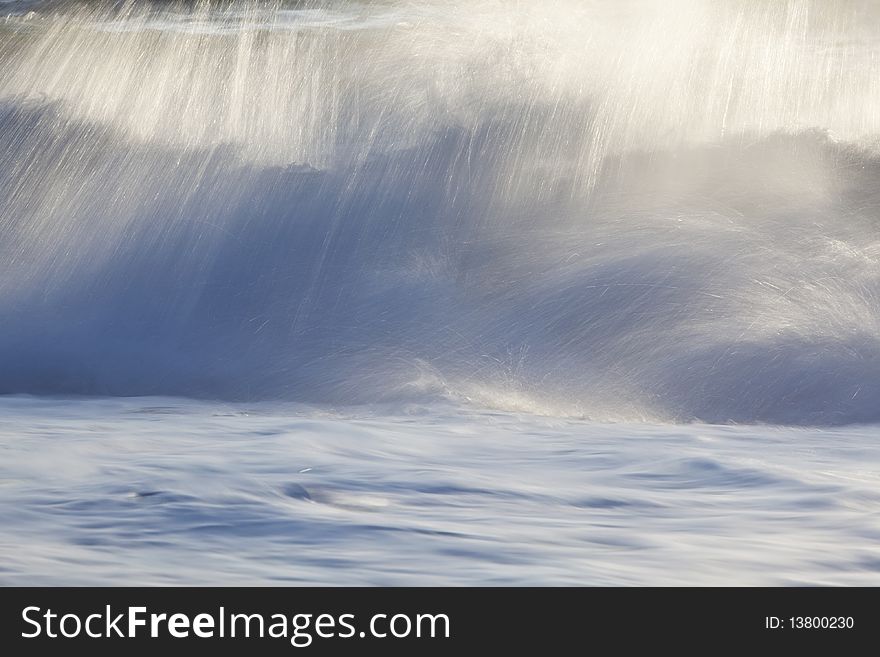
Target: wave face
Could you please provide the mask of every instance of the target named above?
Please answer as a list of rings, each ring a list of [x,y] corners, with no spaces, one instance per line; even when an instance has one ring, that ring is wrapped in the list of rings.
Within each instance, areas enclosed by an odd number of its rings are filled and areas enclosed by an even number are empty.
[[[0,35],[0,392],[153,395],[348,403],[450,398],[483,406],[604,419],[827,424],[880,421],[880,12],[869,0],[691,0],[499,2],[410,2],[184,3],[7,5]]]

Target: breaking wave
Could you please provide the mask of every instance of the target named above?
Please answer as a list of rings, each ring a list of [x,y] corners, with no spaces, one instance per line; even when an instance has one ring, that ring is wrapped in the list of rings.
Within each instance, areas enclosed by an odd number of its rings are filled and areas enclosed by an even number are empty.
[[[764,0],[479,2],[392,2],[7,4],[0,40],[0,392],[183,396],[348,403],[445,398],[491,407],[605,419],[826,424],[880,421],[880,41],[880,12],[870,1]]]

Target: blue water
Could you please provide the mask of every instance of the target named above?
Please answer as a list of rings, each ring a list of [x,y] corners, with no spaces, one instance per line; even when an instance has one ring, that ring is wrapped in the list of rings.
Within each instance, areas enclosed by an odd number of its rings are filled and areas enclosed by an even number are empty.
[[[0,21],[0,532],[0,579],[3,583],[666,584],[867,584],[878,580],[880,395],[880,12],[870,0],[549,0],[545,2],[346,0],[112,3],[33,0],[2,2]]]
[[[270,404],[245,405],[190,402],[171,398],[69,400],[14,397],[0,400],[0,519],[0,581],[4,584],[98,584],[579,585],[791,585],[798,584],[877,585],[880,581],[880,486],[876,427],[827,430],[695,425],[613,425],[447,407],[333,410]]]

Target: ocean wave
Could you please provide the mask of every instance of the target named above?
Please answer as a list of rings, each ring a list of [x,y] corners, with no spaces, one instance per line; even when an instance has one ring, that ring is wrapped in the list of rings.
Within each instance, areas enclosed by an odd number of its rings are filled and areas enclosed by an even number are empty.
[[[331,3],[347,20],[279,19],[279,6],[89,7],[10,18],[3,26],[0,81],[0,392],[159,395],[352,403],[435,398],[535,413],[600,419],[825,424],[880,421],[880,245],[876,100],[880,97],[877,45],[862,36],[865,22],[877,18],[865,2],[682,3],[673,23],[657,3],[646,3],[638,19],[600,3],[558,2],[529,7],[492,3],[420,5]],[[328,3],[303,3],[283,12],[322,10]]]

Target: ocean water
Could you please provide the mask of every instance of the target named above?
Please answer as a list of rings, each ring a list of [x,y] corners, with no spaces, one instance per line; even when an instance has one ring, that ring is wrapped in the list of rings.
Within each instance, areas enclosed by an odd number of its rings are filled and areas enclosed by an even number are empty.
[[[158,398],[72,400],[10,397],[1,401],[0,515],[4,528],[0,544],[0,580],[5,584],[82,584],[542,585],[877,585],[880,581],[880,481],[876,428],[818,429],[696,425],[610,424],[444,407],[335,411],[274,404],[221,404]]]
[[[0,11],[0,584],[876,584],[880,578],[880,8],[871,0],[470,0],[99,2],[3,0]]]

